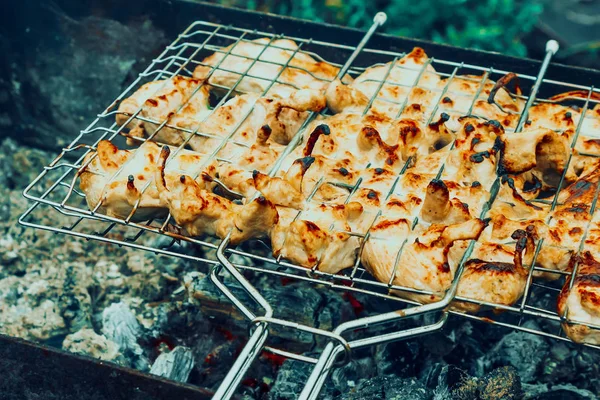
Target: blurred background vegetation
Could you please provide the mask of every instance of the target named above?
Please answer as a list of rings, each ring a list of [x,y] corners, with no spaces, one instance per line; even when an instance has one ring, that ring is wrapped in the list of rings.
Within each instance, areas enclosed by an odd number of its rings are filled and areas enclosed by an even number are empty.
[[[388,13],[388,20],[382,29],[385,33],[423,39],[460,46],[500,52],[511,55],[537,57],[543,56],[544,42],[549,38],[558,39],[562,48],[558,58],[564,62],[598,68],[600,41],[600,0],[371,0],[211,0],[223,5],[230,6],[365,29],[371,24],[372,18],[379,10]]]
[[[527,55],[527,50],[522,40],[533,28],[543,10],[545,0],[408,0],[378,0],[374,1],[354,0],[216,0],[220,4],[285,15],[316,21],[328,22],[358,28],[368,28],[376,12],[383,11],[388,14],[388,20],[383,28],[386,33],[429,40],[461,46],[502,52],[513,55],[522,56]]]

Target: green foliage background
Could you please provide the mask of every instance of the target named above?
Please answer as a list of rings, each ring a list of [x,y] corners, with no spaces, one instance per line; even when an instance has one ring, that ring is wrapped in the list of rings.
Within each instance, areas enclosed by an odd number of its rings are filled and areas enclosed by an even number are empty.
[[[527,50],[521,39],[532,30],[543,9],[544,0],[380,0],[371,1],[355,0],[214,0],[220,4],[285,15],[306,19],[362,28],[370,26],[373,17],[379,10],[387,13],[388,19],[383,29],[386,33],[429,40],[461,46],[501,52],[512,55],[523,56],[527,55]]]

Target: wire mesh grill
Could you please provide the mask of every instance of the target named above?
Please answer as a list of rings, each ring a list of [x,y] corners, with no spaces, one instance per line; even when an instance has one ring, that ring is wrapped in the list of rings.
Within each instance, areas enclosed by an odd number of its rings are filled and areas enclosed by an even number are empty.
[[[296,53],[303,53],[342,69],[341,75],[358,76],[369,67],[391,62],[383,79],[372,81],[377,87],[362,115],[377,101],[394,105],[398,117],[408,104],[408,95],[402,102],[379,95],[383,86],[398,86],[408,91],[418,88],[438,91],[427,125],[441,112],[470,115],[477,100],[488,97],[481,93],[487,80],[496,81],[509,72],[478,65],[432,58],[417,70],[411,70],[417,77],[411,85],[403,85],[387,80],[392,68],[406,68],[396,64],[406,53],[351,46],[255,31],[205,22],[196,22],[188,28],[105,110],[64,149],[25,190],[25,196],[34,202],[19,221],[24,225],[188,259],[218,266],[224,263],[209,252],[217,252],[222,242],[209,238],[184,237],[170,229],[170,216],[139,222],[134,216],[137,210],[137,203],[127,218],[109,217],[87,207],[84,194],[76,188],[79,173],[86,165],[85,156],[95,150],[100,140],[109,140],[121,146],[127,137],[139,143],[150,140],[163,144],[155,134],[165,127],[181,131],[186,139],[174,152],[182,151],[191,138],[198,136],[217,142],[212,153],[206,155],[205,163],[215,159],[228,162],[219,152],[225,145],[246,146],[233,135],[239,124],[225,137],[211,135],[196,129],[181,128],[166,121],[153,121],[136,113],[128,116],[128,122],[134,119],[155,124],[158,129],[148,138],[132,137],[125,128],[126,123],[119,126],[115,122],[118,104],[146,82],[164,80],[176,75],[191,76],[203,58],[214,53],[230,54],[224,47],[261,38],[269,38],[261,52],[278,46],[273,41],[283,38],[294,40],[299,46],[285,63],[281,63],[280,73],[269,80],[249,72],[258,58],[248,59],[251,63],[244,74],[216,65],[210,69],[209,76],[216,71],[230,72],[239,76],[232,86],[215,85],[223,94],[213,105],[212,112],[236,95],[236,89],[246,78],[260,81],[265,94],[275,85],[293,85],[281,79],[281,73],[289,64]],[[270,247],[262,241],[254,241],[235,248],[224,248],[225,254],[241,256],[235,259],[248,261],[234,266],[238,271],[246,270],[309,282],[333,289],[386,299],[401,308],[418,303],[389,294],[391,290],[427,295],[432,292],[375,281],[357,259],[353,267],[337,274],[326,273],[315,268],[309,269],[270,255]],[[553,271],[534,266],[530,270],[524,295],[513,307],[456,297],[459,301],[483,304],[503,313],[474,315],[452,310],[442,312],[483,321],[563,340],[569,340],[560,326],[566,317],[557,313],[555,304],[563,279],[553,282],[541,282],[533,277],[534,272],[566,276],[577,272]],[[544,79],[539,82],[541,96],[532,99],[539,103],[558,93],[575,90],[585,92],[587,96],[573,97],[570,102],[579,106],[582,115],[571,145],[574,149],[583,121],[600,97],[597,88]],[[468,97],[469,109],[453,109],[441,101],[446,96],[460,97],[465,94],[453,91],[451,83],[459,76],[477,86],[474,96]],[[422,85],[424,75],[432,73],[426,69],[430,65],[434,67],[437,75],[448,80],[444,87],[435,89]],[[71,224],[61,227],[45,225],[41,216],[48,212],[62,213]],[[206,257],[193,256],[181,251],[179,241],[186,241],[208,250]],[[496,196],[498,181],[491,186],[490,197],[483,202],[481,217],[485,217]],[[247,317],[256,325],[272,323],[287,324],[268,315],[261,318],[249,313]],[[519,75],[524,93],[528,93],[537,81],[537,76]],[[304,130],[300,129],[281,156],[285,157],[301,141]],[[368,336],[364,339],[341,343],[348,349],[369,344]],[[349,189],[347,203],[362,188],[360,177]],[[157,248],[150,239],[157,236],[169,238],[171,242]],[[539,201],[547,203],[554,209],[558,203],[558,191],[553,198]],[[311,112],[304,121],[303,128],[321,115]],[[541,329],[533,329],[523,325],[528,319],[537,321]],[[370,228],[363,232],[352,233],[364,241],[370,237]],[[383,215],[380,211],[373,214],[372,226]],[[381,320],[370,320],[360,327],[386,321],[382,316]],[[508,111],[524,121],[526,116],[517,111]],[[466,261],[473,246],[472,242],[461,261]],[[442,177],[444,164],[432,174]],[[319,181],[312,190],[313,195],[324,182]],[[296,355],[299,360],[312,362],[316,360]],[[583,249],[587,233],[586,228],[579,250]],[[277,163],[269,174],[274,175],[281,163]],[[536,251],[536,257],[544,243],[541,239]],[[340,334],[333,334],[332,339],[342,341]],[[435,306],[423,311],[443,311]],[[407,170],[408,161],[397,178]],[[321,116],[331,115],[326,109]],[[528,101],[527,96],[515,96]],[[393,193],[393,185],[386,196]],[[311,74],[313,78],[328,81]],[[311,327],[295,327],[307,330]]]

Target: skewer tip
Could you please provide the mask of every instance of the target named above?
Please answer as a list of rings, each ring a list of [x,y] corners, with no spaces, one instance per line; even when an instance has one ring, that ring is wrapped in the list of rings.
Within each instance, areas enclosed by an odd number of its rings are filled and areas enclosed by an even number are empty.
[[[384,12],[378,12],[374,17],[373,21],[381,26],[382,25],[387,21],[387,14]]]
[[[551,52],[553,55],[556,54],[559,49],[559,43],[555,40],[548,40],[546,44],[546,52]]]

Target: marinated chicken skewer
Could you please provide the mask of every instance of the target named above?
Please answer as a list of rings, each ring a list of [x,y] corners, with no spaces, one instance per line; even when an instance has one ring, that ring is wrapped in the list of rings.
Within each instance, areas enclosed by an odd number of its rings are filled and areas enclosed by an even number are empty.
[[[152,137],[153,140],[172,145],[179,146],[187,140],[191,134],[182,129],[194,131],[204,119],[210,114],[209,101],[209,89],[203,80],[176,75],[165,80],[152,81],[143,85],[129,97],[123,100],[119,105],[116,119],[117,125],[124,125],[135,114],[145,120],[135,118],[125,126],[130,129],[129,136],[134,137]],[[163,127],[156,133],[156,129],[166,120],[168,125]],[[196,140],[193,136],[190,140],[193,146]],[[197,151],[202,146],[196,146]],[[130,139],[131,145],[135,142]]]
[[[306,53],[298,51],[299,47],[294,41],[287,39],[272,40],[268,38],[261,38],[251,41],[243,40],[224,48],[203,60],[201,64],[194,70],[194,77],[204,77],[215,67],[209,79],[209,83],[225,90],[235,87],[236,91],[242,93],[263,93],[270,87],[267,95],[276,95],[285,98],[298,89],[314,89],[320,92],[324,91],[329,83],[338,75],[340,69],[322,61],[318,61]],[[351,78],[347,75],[343,81],[350,82]],[[272,84],[274,77],[278,77],[276,82]]]
[[[489,246],[479,253],[484,255],[485,259],[472,258],[466,262],[458,285],[457,296],[476,301],[481,301],[489,303],[510,306],[516,303],[522,296],[526,285],[529,272],[528,268],[531,264],[536,248],[531,232],[519,229],[513,232],[511,236],[516,242],[514,249],[510,250],[499,244],[493,249]],[[474,313],[481,309],[480,304],[462,301],[453,302],[452,308]],[[478,241],[482,242],[486,240],[481,237]]]
[[[155,92],[155,87],[162,85],[162,81],[148,83],[122,102],[117,115],[117,124],[123,124],[141,107],[140,115],[154,122],[134,120],[127,125],[132,137],[150,137],[162,143],[177,146],[187,143],[193,150],[209,153],[220,145],[222,139],[233,137],[239,144],[250,145],[256,141],[256,133],[261,126],[269,125],[272,131],[272,140],[285,146],[295,134],[308,115],[307,111],[320,112],[325,106],[325,97],[316,90],[297,90],[289,93],[287,98],[262,97],[258,94],[251,94],[236,96],[214,110],[209,110],[208,97],[208,86],[203,84],[203,80],[175,76],[168,81],[166,86]],[[166,120],[168,124],[156,132],[157,127]],[[176,88],[171,92],[167,92],[174,84]]]
[[[505,127],[515,127],[524,104],[521,99],[512,97],[503,87],[499,87],[492,81],[481,76],[466,75],[442,79],[435,71],[423,49],[417,47],[394,64],[379,65],[368,68],[350,84],[346,85],[339,81],[334,81],[327,91],[327,100],[329,108],[335,112],[363,113],[373,97],[374,99],[369,111],[395,118],[411,118],[424,123],[437,120],[443,112],[448,114],[454,123],[459,116],[472,115],[499,121]]]
[[[161,151],[159,146],[153,142],[147,140],[136,151],[119,149],[109,141],[103,140],[98,143],[96,152],[88,153],[82,164],[87,166],[80,172],[80,188],[86,196],[86,200],[90,209],[94,210],[98,207],[98,212],[113,217],[126,219],[136,206],[137,208],[133,216],[133,221],[141,221],[165,215],[167,205],[160,197],[154,181],[155,172]],[[169,161],[167,166],[164,170],[165,181],[170,182],[178,180],[180,175],[185,173],[199,176],[202,170],[202,166],[207,156],[203,154],[181,149]],[[198,183],[203,186],[201,178]]]
[[[161,151],[158,168],[155,173],[155,181],[161,201],[168,205],[169,210],[176,223],[181,226],[187,235],[196,237],[206,235],[213,235],[223,239],[230,234],[230,244],[234,245],[246,240],[265,237],[278,220],[278,214],[274,205],[263,197],[259,197],[250,203],[243,205],[239,205],[212,193],[189,176],[181,174],[178,179],[172,179],[168,181],[165,177],[165,167],[170,151],[166,145]]]
[[[580,256],[574,256],[571,260],[571,269],[577,264],[577,273],[573,280],[571,288],[571,282],[572,276],[567,278],[558,299],[558,312],[560,316],[565,315],[566,321],[561,324],[568,337],[575,342],[600,345],[600,329],[588,327],[584,324],[591,324],[596,326],[600,326],[600,263],[594,258],[590,252],[586,251]]]

